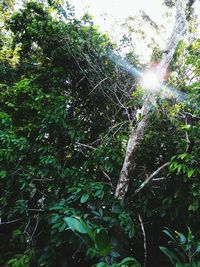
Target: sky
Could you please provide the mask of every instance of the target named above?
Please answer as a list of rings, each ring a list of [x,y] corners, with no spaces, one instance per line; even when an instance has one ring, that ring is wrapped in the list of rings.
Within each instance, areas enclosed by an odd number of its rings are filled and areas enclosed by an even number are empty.
[[[109,34],[112,40],[118,43],[122,36],[123,36],[124,30],[120,25],[124,22],[127,17],[132,16],[139,15],[141,10],[145,11],[150,17],[154,21],[159,25],[164,24],[165,30],[161,36],[156,36],[154,30],[144,23],[143,26],[147,33],[147,41],[150,41],[152,37],[155,38],[160,47],[163,48],[169,36],[173,26],[174,20],[174,9],[170,9],[166,8],[163,4],[163,0],[98,0],[69,0],[75,7],[75,13],[76,17],[81,17],[87,10],[93,17],[94,23],[99,26],[101,31]],[[150,57],[151,52],[151,48],[148,48],[138,37],[134,40],[136,52],[142,56],[148,61]],[[195,9],[195,14],[200,14],[200,4],[200,0],[196,0]],[[171,12],[171,16],[167,18],[166,15],[166,11]],[[199,36],[200,34],[200,27],[199,29]],[[199,22],[200,20],[200,15],[199,16]]]
[[[112,16],[119,18],[125,18],[128,16],[136,14],[139,10],[144,10],[148,12],[151,16],[160,18],[161,16],[162,5],[162,1],[158,0],[126,0],[120,1],[122,0],[100,0],[102,1],[96,0],[71,0],[72,3],[74,3],[76,10],[77,15],[81,15],[84,11],[88,7],[97,22],[101,22],[101,14],[106,12],[107,13]]]

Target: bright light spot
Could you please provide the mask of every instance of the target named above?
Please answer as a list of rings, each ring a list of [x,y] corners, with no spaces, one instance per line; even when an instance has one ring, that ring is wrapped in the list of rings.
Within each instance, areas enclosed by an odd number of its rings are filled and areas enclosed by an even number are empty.
[[[156,91],[160,89],[161,84],[161,80],[159,76],[154,72],[150,71],[147,72],[143,74],[141,84],[143,88],[147,90]]]

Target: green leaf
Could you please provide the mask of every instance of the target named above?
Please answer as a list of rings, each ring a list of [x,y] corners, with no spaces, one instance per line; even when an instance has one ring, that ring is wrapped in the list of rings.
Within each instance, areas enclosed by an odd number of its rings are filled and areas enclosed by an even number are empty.
[[[7,171],[3,170],[1,171],[0,172],[0,178],[5,178],[7,174]]]
[[[166,235],[170,237],[170,239],[173,239],[171,240],[176,241],[176,239],[173,233],[167,228],[164,228],[166,229],[162,231],[166,234]]]
[[[179,237],[180,241],[182,244],[186,243],[186,238],[182,233],[176,232]]]
[[[197,199],[193,201],[189,206],[188,210],[191,211],[196,211],[199,207],[199,202]]]
[[[184,154],[180,154],[178,157],[178,158],[183,159],[187,157],[189,155],[187,153],[182,153]]]
[[[174,266],[178,263],[180,263],[180,261],[178,257],[171,251],[165,247],[159,246],[160,250],[166,255]]]
[[[200,253],[200,242],[197,246],[195,253],[196,255],[196,253]]]
[[[61,232],[65,230],[66,228],[66,224],[64,222],[61,226],[60,224],[59,231],[60,232]]]
[[[69,227],[72,231],[75,231],[82,234],[86,234],[88,233],[88,229],[85,227],[86,226],[82,224],[78,218],[72,217],[65,217],[64,220]]]
[[[94,197],[100,196],[102,194],[102,190],[98,190],[94,193]]]
[[[57,210],[55,211],[66,211],[66,208],[62,206],[57,206],[59,205],[51,207],[48,209],[51,211]]]
[[[188,178],[191,178],[195,171],[195,169],[189,169],[187,172]]]
[[[137,261],[135,258],[131,257],[126,257],[128,258],[123,259],[120,264],[117,265],[120,267],[127,266],[124,264],[131,264],[132,267],[141,267],[141,266]]]
[[[83,194],[80,200],[81,205],[82,204],[86,202],[89,198],[89,194],[85,193],[86,194]]]
[[[53,224],[58,221],[59,217],[59,215],[57,214],[53,214],[51,218],[51,223],[53,223]]]
[[[96,247],[99,252],[100,255],[102,256],[106,256],[111,252],[112,248],[110,239],[108,235],[108,234],[105,229],[101,228],[103,229],[100,229],[97,233],[96,231],[95,237],[95,241]]]
[[[55,223],[53,224],[52,229],[59,229],[59,227],[63,224],[60,222]]]

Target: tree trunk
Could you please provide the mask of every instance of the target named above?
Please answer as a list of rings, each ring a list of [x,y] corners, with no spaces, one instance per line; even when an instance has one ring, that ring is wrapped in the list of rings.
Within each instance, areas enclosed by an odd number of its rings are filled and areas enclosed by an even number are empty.
[[[153,103],[155,103],[155,95],[150,95],[152,96],[146,98],[143,105],[142,110],[142,118],[135,128],[132,128],[128,143],[127,145],[125,157],[118,181],[115,193],[115,197],[120,200],[123,201],[124,198],[129,186],[130,177],[133,176],[133,172],[135,167],[135,161],[136,153],[140,140],[143,139],[145,130],[148,124],[149,112]],[[163,82],[166,71],[172,59],[178,44],[181,39],[185,33],[187,28],[186,25],[186,19],[187,7],[189,2],[185,0],[176,0],[176,13],[175,24],[172,32],[168,42],[166,46],[165,52],[160,62],[157,67],[156,72],[162,77],[162,82]]]

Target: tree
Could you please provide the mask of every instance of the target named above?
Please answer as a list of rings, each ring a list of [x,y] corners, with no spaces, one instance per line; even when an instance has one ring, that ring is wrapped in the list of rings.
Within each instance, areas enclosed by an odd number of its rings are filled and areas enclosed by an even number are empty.
[[[148,96],[144,102],[142,109],[142,114],[143,118],[138,124],[135,129],[131,129],[131,134],[127,146],[126,153],[122,169],[121,170],[118,182],[115,193],[116,198],[123,200],[128,190],[129,181],[134,169],[134,160],[139,140],[143,138],[145,129],[147,126],[147,122],[151,105],[155,103],[155,95],[151,96]],[[178,44],[186,30],[186,2],[179,0],[181,1],[176,1],[176,18],[175,25],[170,38],[166,46],[166,48],[162,58],[159,63],[156,70],[157,74],[160,76],[161,84],[164,80],[165,74],[168,67],[171,61],[176,50]]]
[[[2,122],[1,137],[2,148],[1,153],[2,164],[1,179],[2,192],[1,205],[1,237],[5,239],[5,245],[12,239],[12,246],[10,251],[1,243],[1,263],[5,266],[23,266],[36,265],[55,266],[60,260],[72,265],[79,260],[83,261],[87,250],[90,257],[106,256],[110,252],[111,248],[106,228],[105,221],[102,217],[104,202],[108,207],[107,216],[112,203],[107,200],[112,186],[108,173],[115,177],[121,163],[121,140],[115,136],[111,141],[107,131],[114,132],[117,128],[113,129],[113,123],[121,125],[121,121],[124,115],[115,104],[116,99],[121,99],[122,92],[114,90],[114,95],[111,89],[117,87],[121,76],[125,77],[124,73],[115,74],[115,65],[107,60],[107,51],[112,45],[107,37],[99,33],[93,26],[88,14],[80,21],[69,17],[66,23],[58,18],[53,19],[49,10],[49,6],[45,9],[41,3],[30,2],[9,19],[6,26],[11,32],[12,51],[17,51],[17,64],[4,60],[9,68],[9,73],[1,71],[1,118]],[[76,233],[80,232],[82,222],[86,221],[91,229],[88,233],[92,232],[84,244],[70,231],[66,231],[70,224],[70,219],[77,223]],[[119,215],[116,213],[115,219],[109,227],[113,227]],[[67,257],[64,256],[66,246],[70,247]],[[76,249],[79,254],[72,259]],[[127,76],[127,85],[131,79]],[[4,42],[4,49],[8,48]],[[83,217],[80,222],[77,218]],[[103,139],[107,134],[107,140]],[[108,247],[104,249],[106,242]]]

